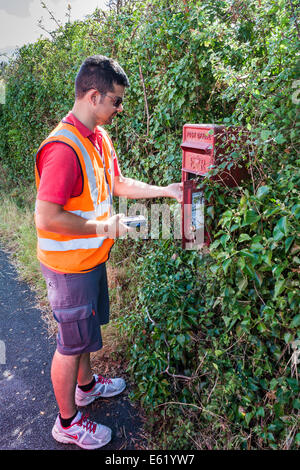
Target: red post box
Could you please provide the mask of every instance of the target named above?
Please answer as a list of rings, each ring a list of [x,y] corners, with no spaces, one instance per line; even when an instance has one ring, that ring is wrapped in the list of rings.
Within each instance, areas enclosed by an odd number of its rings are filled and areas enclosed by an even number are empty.
[[[207,124],[185,124],[183,127],[183,140],[181,145],[182,151],[182,172],[183,192],[182,215],[182,246],[186,249],[198,249],[211,244],[212,238],[205,225],[205,202],[203,193],[203,189],[198,188],[199,182],[206,177],[211,169],[217,170],[211,178],[221,184],[228,187],[238,186],[242,180],[249,176],[245,164],[239,165],[231,157],[233,147],[242,140],[240,139],[241,130],[237,128],[227,128],[221,125]]]

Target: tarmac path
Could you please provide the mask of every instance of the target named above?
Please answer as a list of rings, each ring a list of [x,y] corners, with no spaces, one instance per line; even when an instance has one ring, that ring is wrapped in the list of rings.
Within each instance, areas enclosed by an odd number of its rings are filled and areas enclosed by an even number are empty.
[[[55,350],[55,339],[49,339],[46,325],[36,304],[35,296],[27,284],[18,280],[15,267],[10,263],[8,254],[0,249],[0,426],[1,430],[0,439],[0,450],[80,450],[79,446],[60,444],[54,440],[51,433],[58,411],[51,383],[50,372],[52,357]],[[132,405],[128,398],[128,388],[121,395],[108,399],[100,399],[83,409],[94,420],[110,427],[113,432],[112,441],[102,450],[137,450],[145,448],[142,433],[143,421],[136,406]]]

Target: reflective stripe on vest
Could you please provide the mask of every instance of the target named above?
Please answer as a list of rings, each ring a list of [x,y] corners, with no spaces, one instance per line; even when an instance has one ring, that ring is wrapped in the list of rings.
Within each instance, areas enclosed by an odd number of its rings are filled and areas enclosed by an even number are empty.
[[[90,157],[86,149],[82,143],[74,133],[66,129],[60,129],[60,130],[52,132],[49,137],[56,137],[63,136],[73,141],[80,149],[82,153],[84,160],[85,165],[90,187],[91,196],[95,209],[96,218],[102,215],[109,210],[111,216],[113,201],[112,192],[107,181],[106,182],[109,194],[109,198],[105,201],[103,201],[98,204],[98,191],[94,172]],[[108,169],[114,176],[113,165],[113,161],[110,169]],[[103,158],[104,174],[106,179],[106,171],[104,159]],[[81,215],[84,218],[95,218],[95,215],[88,217]]]
[[[72,213],[86,219],[94,219],[100,216],[111,210],[111,199],[109,196],[107,199],[101,202],[97,205],[97,207],[96,211],[81,211],[83,210],[66,211]]]
[[[46,251],[66,251],[82,249],[94,249],[102,247],[103,241],[108,237],[96,237],[94,238],[90,238],[74,239],[67,241],[58,241],[50,239],[42,238],[38,238],[39,248]]]
[[[88,220],[96,219],[96,218],[101,216],[107,212],[110,211],[111,207],[110,200],[110,196],[103,201],[98,204],[97,207],[96,211],[89,211],[77,210],[69,211],[65,210],[65,212],[69,212],[76,215]],[[36,200],[35,207],[35,214],[37,211],[37,202]]]
[[[57,131],[50,134],[50,137],[57,137],[62,136],[66,137],[74,142],[80,149],[82,153],[84,160],[87,176],[89,181],[91,196],[95,208],[97,207],[98,191],[94,172],[91,160],[88,153],[86,149],[82,143],[74,133],[66,129],[61,129]]]

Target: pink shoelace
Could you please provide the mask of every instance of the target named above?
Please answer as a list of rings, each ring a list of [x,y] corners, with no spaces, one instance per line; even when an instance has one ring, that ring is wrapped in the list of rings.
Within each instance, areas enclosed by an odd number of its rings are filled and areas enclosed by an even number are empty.
[[[100,375],[99,374],[97,381],[97,383],[108,384],[112,383],[112,380],[110,379],[105,378]]]
[[[81,426],[84,428],[89,432],[95,433],[97,425],[98,424],[94,422],[89,419],[88,418],[89,415],[87,414],[84,415],[83,414],[77,423],[75,423],[79,426]]]

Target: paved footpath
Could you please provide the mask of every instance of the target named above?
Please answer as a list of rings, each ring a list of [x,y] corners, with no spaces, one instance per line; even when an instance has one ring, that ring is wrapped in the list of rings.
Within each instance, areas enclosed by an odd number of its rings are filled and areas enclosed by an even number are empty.
[[[55,348],[55,339],[49,340],[46,325],[36,304],[35,296],[26,283],[18,281],[16,270],[9,261],[9,256],[0,249],[0,430],[0,450],[80,450],[79,446],[60,444],[52,438],[51,431],[58,412],[57,406],[51,385],[50,372],[52,358]],[[142,420],[139,415],[137,408],[132,406],[128,398],[128,389],[122,395],[113,398],[98,400],[82,411],[89,412],[90,418],[110,427],[113,432],[112,441],[102,450],[131,450],[144,448],[142,436]]]

